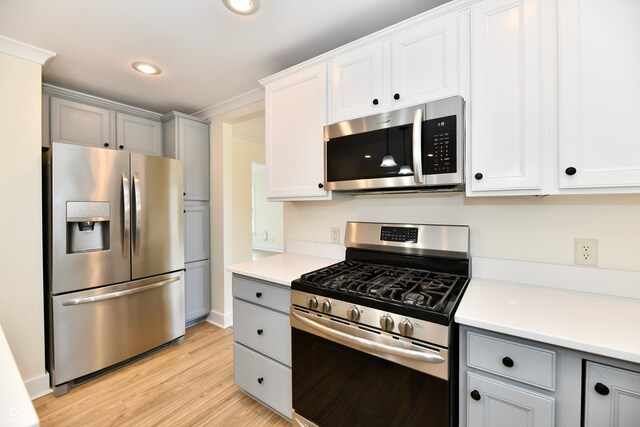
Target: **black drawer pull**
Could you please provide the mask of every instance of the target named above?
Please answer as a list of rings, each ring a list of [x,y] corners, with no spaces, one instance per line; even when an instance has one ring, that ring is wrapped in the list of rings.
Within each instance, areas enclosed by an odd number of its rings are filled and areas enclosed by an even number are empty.
[[[481,399],[481,395],[480,394],[477,390],[473,390],[470,394],[471,398],[474,400],[479,401]]]
[[[514,365],[514,361],[509,357],[504,357],[502,360],[503,365],[509,368],[513,367]]]
[[[260,298],[262,297],[262,293],[260,292],[256,292],[256,298]]]
[[[257,332],[258,335],[262,335],[263,331],[263,329],[258,329]]]
[[[259,384],[262,384],[264,380],[262,377],[259,377],[257,380]]]
[[[399,100],[400,99],[400,95],[399,93],[395,93],[393,97],[395,100]]]
[[[373,105],[378,105],[379,103],[378,99],[373,99]]]
[[[570,176],[575,175],[577,173],[577,169],[574,167],[568,167],[565,171],[566,174]]]
[[[103,143],[104,147],[109,147],[109,143],[104,143],[104,145]]]
[[[483,178],[483,174],[481,173],[476,173],[474,176],[475,179],[477,180],[481,180]]]
[[[594,388],[597,393],[604,396],[608,395],[610,391],[608,387],[605,385],[601,383],[596,383],[595,387]]]
[[[323,183],[319,183],[318,186],[318,188],[322,189],[324,187]]]
[[[124,149],[124,145],[119,145],[119,149]]]

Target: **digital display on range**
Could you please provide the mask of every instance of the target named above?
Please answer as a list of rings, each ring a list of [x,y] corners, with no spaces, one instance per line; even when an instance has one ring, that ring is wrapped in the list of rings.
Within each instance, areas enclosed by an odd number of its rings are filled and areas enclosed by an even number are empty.
[[[418,235],[418,228],[396,227],[384,226],[381,228],[380,241],[401,242],[417,243]]]

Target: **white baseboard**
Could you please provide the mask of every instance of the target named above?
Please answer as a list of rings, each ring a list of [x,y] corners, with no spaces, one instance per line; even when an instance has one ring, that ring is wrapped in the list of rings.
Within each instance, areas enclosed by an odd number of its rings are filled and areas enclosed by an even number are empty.
[[[233,317],[232,312],[225,313],[221,313],[214,310],[212,310],[208,316],[206,321],[212,324],[221,328],[227,328],[233,325]]]
[[[44,374],[34,378],[25,381],[25,386],[30,397],[33,400],[48,394],[53,391],[50,386],[50,380],[49,373],[45,372]]]

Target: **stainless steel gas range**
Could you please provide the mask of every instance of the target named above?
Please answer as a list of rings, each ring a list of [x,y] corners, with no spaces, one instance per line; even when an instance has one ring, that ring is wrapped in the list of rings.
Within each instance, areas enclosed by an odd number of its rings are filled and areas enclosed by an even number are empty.
[[[292,333],[293,424],[300,426],[387,426],[392,425],[434,427],[457,426],[457,328],[452,319],[470,278],[469,231],[468,226],[457,226],[348,222],[346,228],[345,243],[347,248],[345,261],[305,274],[293,281],[290,311]]]

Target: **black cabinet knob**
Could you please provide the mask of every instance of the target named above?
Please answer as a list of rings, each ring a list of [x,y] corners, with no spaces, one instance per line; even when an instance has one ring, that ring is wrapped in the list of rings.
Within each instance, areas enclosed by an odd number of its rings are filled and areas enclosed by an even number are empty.
[[[483,174],[481,173],[476,173],[474,176],[475,179],[477,180],[481,180],[483,178]]]
[[[509,357],[504,357],[502,360],[503,365],[509,368],[513,367],[514,365],[514,361]]]
[[[324,186],[322,183],[319,183],[318,186],[318,188],[322,189]]]
[[[400,95],[399,93],[395,93],[393,97],[395,100],[399,100],[400,99]]]
[[[373,99],[373,105],[377,105],[379,104],[379,100],[377,99]]]
[[[262,335],[263,333],[263,329],[258,329],[257,332],[258,335]]]
[[[119,145],[119,149],[124,149],[124,145]]]
[[[477,390],[473,390],[470,394],[471,398],[474,400],[479,401],[481,399],[481,395],[480,394]]]
[[[597,393],[604,396],[609,394],[609,388],[605,385],[601,383],[597,383],[594,388]]]
[[[183,196],[186,196],[186,192],[183,192]]]
[[[104,145],[103,143],[104,147],[109,147],[109,143],[104,143]]]
[[[566,174],[570,176],[576,174],[577,170],[575,167],[568,167],[565,171]]]
[[[262,384],[264,380],[262,377],[259,377],[257,381],[258,381],[259,384]]]
[[[256,292],[256,298],[260,298],[262,297],[262,293],[260,292]]]

